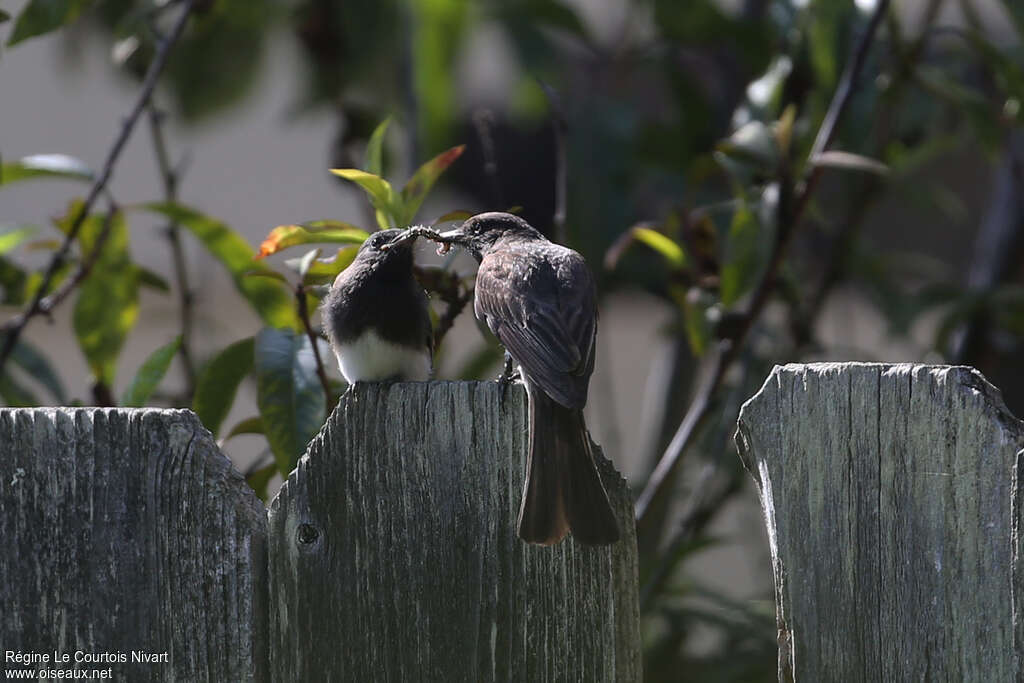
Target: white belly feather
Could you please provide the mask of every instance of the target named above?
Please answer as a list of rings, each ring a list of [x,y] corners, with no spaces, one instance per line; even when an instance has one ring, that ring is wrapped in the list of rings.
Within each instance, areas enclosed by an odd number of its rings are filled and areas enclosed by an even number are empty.
[[[335,350],[338,358],[340,371],[349,384],[359,381],[379,381],[391,379],[399,379],[409,381],[425,381],[429,379],[432,371],[432,360],[426,348],[417,350],[384,340],[373,330],[369,330],[353,341],[340,344]]]

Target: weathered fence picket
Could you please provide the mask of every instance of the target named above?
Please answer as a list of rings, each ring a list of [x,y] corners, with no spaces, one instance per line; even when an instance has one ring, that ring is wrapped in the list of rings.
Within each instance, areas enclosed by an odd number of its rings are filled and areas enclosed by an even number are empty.
[[[570,540],[554,548],[525,547],[514,534],[526,451],[525,393],[511,386],[503,400],[495,383],[440,382],[358,386],[345,397],[271,506],[268,513],[190,411],[75,408],[0,410],[0,652],[50,661],[3,662],[3,669],[111,669],[114,679],[137,681],[639,681],[641,676],[635,535],[627,486],[606,461],[602,468],[623,529],[623,541],[607,549],[583,548]],[[158,655],[150,662],[54,662],[52,658],[74,654]]]
[[[262,504],[220,451],[191,411],[51,408],[0,410],[0,669],[93,670],[109,672],[115,681],[238,681],[266,678],[265,630],[257,616],[265,610],[266,520]],[[10,661],[10,654],[47,656],[48,661],[25,666]],[[53,661],[64,654],[72,659],[68,664]]]
[[[972,368],[844,363],[776,366],[760,391],[742,408],[736,440],[745,464],[757,483],[771,547],[777,606],[780,681],[1024,681],[1021,654],[1022,595],[1021,550],[1024,425],[1007,411],[997,390]]]

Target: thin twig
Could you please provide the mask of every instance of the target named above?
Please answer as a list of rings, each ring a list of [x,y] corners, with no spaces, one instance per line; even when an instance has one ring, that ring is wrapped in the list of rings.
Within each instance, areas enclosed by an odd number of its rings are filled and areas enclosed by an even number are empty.
[[[194,0],[184,0],[181,13],[166,40],[162,41],[143,81],[139,95],[133,108],[124,122],[108,153],[101,171],[94,181],[80,211],[73,222],[61,245],[51,259],[35,296],[25,311],[9,321],[2,328],[5,332],[3,345],[0,349],[0,375],[4,366],[29,320],[42,312],[40,305],[57,272],[63,264],[74,241],[97,199],[104,193],[118,159],[138,120],[150,99],[165,65],[171,49],[182,33],[193,7]]]
[[[554,240],[561,243],[566,241],[567,193],[567,157],[566,140],[568,129],[568,122],[558,94],[554,88],[543,81],[539,81],[549,103],[555,140],[555,206],[552,219]]]
[[[325,398],[325,404],[329,410],[331,406],[331,395],[330,386],[322,359],[320,354],[317,336],[313,330],[311,325],[307,299],[307,289],[301,282],[296,285],[295,293],[299,316],[302,322],[313,351],[317,373],[323,389]]]
[[[47,315],[73,291],[89,274],[110,234],[113,224],[113,219],[120,208],[110,199],[107,215],[91,251],[83,256],[76,271],[62,282],[52,293],[43,297],[38,304],[38,314]],[[21,317],[17,316],[14,320]]]
[[[779,230],[768,265],[755,290],[749,305],[739,319],[730,338],[722,341],[713,351],[705,378],[671,442],[637,500],[636,513],[638,524],[642,526],[653,503],[666,492],[666,486],[698,428],[708,416],[714,395],[731,364],[736,358],[748,333],[769,299],[786,252],[799,225],[822,172],[822,167],[814,163],[818,155],[828,149],[836,134],[838,125],[856,90],[862,68],[878,28],[888,9],[889,0],[879,1],[845,69],[810,152],[804,181],[793,198],[786,198],[788,181],[783,182],[783,194],[779,202]]]
[[[174,220],[165,225],[165,232],[171,251],[175,282],[178,293],[181,343],[178,350],[185,376],[186,386],[185,390],[188,397],[194,395],[196,378],[195,366],[192,358],[190,341],[193,324],[193,310],[194,296],[189,285],[187,266],[181,241],[179,224]],[[154,152],[164,188],[165,201],[176,203],[179,175],[170,162],[162,125],[164,115],[149,101],[148,108],[148,120]]]

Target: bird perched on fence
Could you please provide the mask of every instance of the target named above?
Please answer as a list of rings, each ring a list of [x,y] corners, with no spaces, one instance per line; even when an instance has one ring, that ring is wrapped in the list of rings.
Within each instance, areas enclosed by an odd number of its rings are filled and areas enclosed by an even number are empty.
[[[520,217],[506,213],[494,212],[474,215],[458,228],[444,233],[414,232],[447,244],[463,245],[480,263],[476,279],[474,308],[477,318],[485,322],[518,364],[529,399],[529,452],[525,485],[518,523],[520,537],[529,542],[547,545],[559,542],[570,529],[579,542],[594,545],[610,544],[619,539],[618,525],[596,467],[582,410],[586,404],[589,380],[594,367],[597,319],[596,292],[593,278],[582,256],[568,248],[552,243]]]
[[[338,361],[341,372],[349,384],[364,381],[403,380],[424,381],[432,375],[433,340],[427,295],[413,276],[413,239],[406,239],[391,249],[381,249],[405,233],[401,229],[390,229],[371,234],[360,248],[353,262],[337,276],[321,307],[322,318],[327,336]]]

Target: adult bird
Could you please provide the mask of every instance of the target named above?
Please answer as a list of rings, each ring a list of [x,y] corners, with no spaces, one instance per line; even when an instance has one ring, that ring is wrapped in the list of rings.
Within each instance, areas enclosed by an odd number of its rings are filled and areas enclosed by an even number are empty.
[[[342,374],[350,385],[357,382],[394,380],[421,381],[429,379],[432,373],[433,342],[428,297],[413,275],[413,238],[397,242],[393,248],[383,248],[404,235],[404,230],[390,229],[371,234],[360,248],[353,262],[337,276],[321,307],[324,327]]]
[[[479,262],[475,288],[474,310],[477,318],[486,323],[518,365],[527,391],[529,408],[529,452],[524,490],[518,522],[520,537],[531,543],[547,545],[558,543],[570,529],[575,539],[585,544],[602,545],[615,542],[620,537],[617,522],[597,469],[582,411],[587,401],[589,380],[594,368],[597,319],[595,282],[581,254],[551,242],[524,220],[510,213],[492,212],[472,216],[458,228],[438,235],[438,241],[465,247]]]

